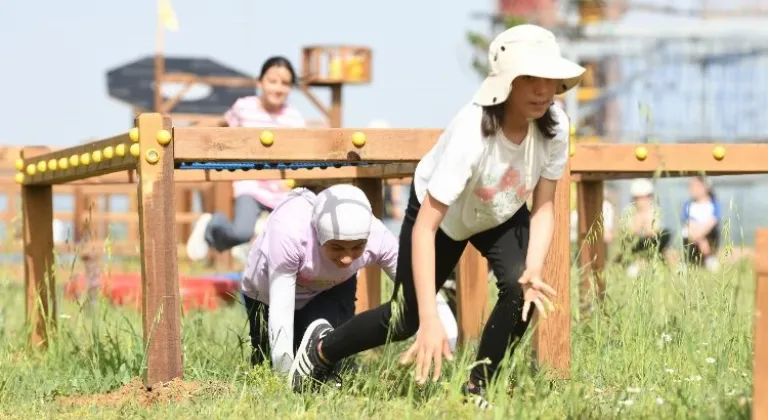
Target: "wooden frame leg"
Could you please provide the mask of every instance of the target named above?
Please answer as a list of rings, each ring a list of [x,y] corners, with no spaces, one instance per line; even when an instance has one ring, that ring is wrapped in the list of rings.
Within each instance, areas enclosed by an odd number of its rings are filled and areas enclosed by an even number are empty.
[[[580,297],[582,309],[589,307],[589,293],[594,283],[597,301],[602,303],[605,293],[604,271],[606,254],[606,247],[603,238],[603,225],[601,221],[602,205],[604,198],[604,181],[580,181],[577,186],[578,196],[578,242],[580,253],[580,266],[584,268],[581,278],[580,289]]]
[[[544,280],[556,290],[557,296],[553,302],[556,307],[556,311],[550,314],[546,320],[541,320],[535,315],[536,329],[533,343],[540,364],[545,365],[552,370],[553,376],[565,379],[570,377],[570,359],[571,355],[570,336],[570,210],[570,178],[568,165],[566,166],[563,176],[557,183],[554,210],[555,223],[553,240],[544,267]]]
[[[465,345],[480,338],[485,323],[490,312],[490,305],[488,279],[488,264],[477,249],[468,244],[456,268],[456,292],[457,320],[459,333],[458,342]]]
[[[48,347],[49,341],[49,334],[56,325],[56,288],[53,234],[53,190],[51,185],[23,185],[21,189],[23,222],[24,262],[25,290],[26,295],[25,304],[26,319],[31,329],[29,341],[32,346]],[[31,152],[25,156],[26,150],[22,150],[22,157],[26,158],[37,153]]]
[[[381,268],[377,265],[367,267],[359,272],[358,276],[356,296],[356,313],[360,313],[376,307],[380,305],[382,301],[381,294]],[[356,180],[356,185],[365,192],[371,204],[374,216],[380,218],[382,217],[384,209],[383,188],[383,183],[381,179],[371,178]]]
[[[753,392],[752,419],[759,420],[768,418],[768,229],[758,229],[756,236],[756,252],[754,257],[756,281],[756,297],[754,327],[753,370]]]
[[[142,281],[142,314],[144,338],[147,350],[145,384],[149,388],[159,382],[166,382],[183,376],[181,341],[181,307],[177,260],[174,181],[174,141],[163,147],[156,140],[159,130],[171,130],[170,119],[156,113],[140,114],[137,120],[141,150],[137,165],[139,177],[138,187],[140,238],[142,261],[141,267]],[[147,160],[154,154],[158,159],[154,164]]]

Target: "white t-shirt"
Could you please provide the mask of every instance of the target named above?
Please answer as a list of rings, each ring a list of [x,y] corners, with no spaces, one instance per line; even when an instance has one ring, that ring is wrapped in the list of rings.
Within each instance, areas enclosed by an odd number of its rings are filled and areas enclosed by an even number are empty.
[[[569,148],[569,119],[561,108],[553,106],[558,121],[556,137],[548,139],[539,132],[534,121],[530,122],[528,133],[520,145],[515,145],[500,132],[496,135],[486,138],[481,132],[482,107],[471,103],[461,109],[440,137],[438,141],[419,163],[413,180],[418,201],[422,203],[427,191],[437,200],[449,207],[440,227],[453,240],[465,240],[473,235],[499,225],[508,220],[526,203],[540,177],[556,180],[562,176],[567,161]]]

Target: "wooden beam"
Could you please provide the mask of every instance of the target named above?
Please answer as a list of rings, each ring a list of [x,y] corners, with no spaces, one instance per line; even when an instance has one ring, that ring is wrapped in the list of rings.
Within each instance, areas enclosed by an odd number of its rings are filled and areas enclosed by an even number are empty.
[[[488,278],[488,262],[472,244],[468,243],[455,270],[456,276],[456,295],[458,334],[458,342],[465,345],[480,338],[485,324],[490,313],[490,306]]]
[[[753,368],[753,393],[752,420],[768,419],[768,229],[763,228],[757,230],[756,239],[756,251],[754,260],[756,280],[756,293],[754,327]]]
[[[594,287],[596,301],[601,304],[604,298],[605,290],[604,273],[606,253],[606,246],[603,238],[602,205],[604,198],[604,186],[602,181],[585,181],[579,183],[577,187],[578,223],[578,237],[580,264],[583,269],[580,286],[580,293],[582,309],[588,309],[589,305],[589,293]]]
[[[55,263],[53,252],[53,195],[51,186],[23,185],[22,191],[23,236],[24,248],[24,277],[26,295],[25,306],[26,318],[31,329],[30,342],[31,346],[41,346],[46,347],[48,344],[49,328],[54,328],[56,324],[56,296]],[[22,151],[22,158],[32,158],[36,152],[32,148]]]
[[[347,166],[339,168],[311,168],[276,170],[269,169],[261,170],[239,170],[233,171],[225,170],[179,169],[175,170],[174,180],[177,184],[186,183],[216,182],[220,181],[229,182],[240,180],[275,180],[284,179],[303,180],[372,178],[383,179],[393,179],[411,177],[414,173],[417,164],[412,162],[381,164],[366,166]],[[68,185],[86,185],[91,186],[136,183],[136,176],[133,170],[128,170],[89,177],[89,178],[73,180],[63,185],[59,185],[55,188],[72,188]],[[9,174],[9,179],[13,176]]]
[[[429,151],[439,138],[443,130],[429,129],[282,129],[177,127],[172,131],[176,143],[175,158],[177,162],[230,161],[282,161],[286,162],[313,161],[417,162]],[[263,146],[259,139],[263,132],[269,132],[273,142],[270,146]],[[365,138],[365,144],[359,148],[352,143],[353,135],[360,139]]]
[[[30,158],[24,158],[24,185],[43,185],[58,184],[76,180],[136,168],[136,157],[131,155],[130,148],[132,143],[128,133],[78,146],[61,149]]]
[[[359,271],[357,280],[356,305],[356,313],[360,313],[381,305],[381,267],[377,265],[373,265]],[[365,192],[367,197],[371,204],[373,213],[375,217],[380,218],[383,216],[384,208],[383,188],[381,180],[371,179],[357,180],[356,185]]]
[[[574,153],[571,159],[571,173],[586,175],[590,173],[612,173],[629,175],[633,177],[672,176],[690,176],[704,172],[709,175],[725,175],[756,174],[768,172],[768,144],[735,144],[721,147],[725,155],[719,160],[714,157],[713,152],[717,145],[709,144],[663,144],[659,145],[611,144],[576,144]],[[647,155],[641,160],[636,155],[637,147],[642,147]]]
[[[157,131],[171,129],[170,119],[156,113],[140,114],[137,120],[141,153],[138,162],[140,181],[138,185],[140,235],[142,286],[142,315],[147,364],[144,380],[148,388],[183,376],[180,311],[181,307],[177,260],[174,183],[174,164],[173,159],[174,141],[164,147],[156,142]],[[154,156],[156,160],[149,160]]]
[[[563,175],[557,183],[554,207],[555,211],[554,235],[545,263],[543,279],[555,289],[557,296],[553,301],[556,307],[556,311],[548,315],[546,320],[541,319],[536,315],[536,329],[533,341],[539,363],[549,369],[553,377],[564,378],[570,378],[570,360],[571,356],[570,337],[570,323],[571,319],[570,308],[570,218],[569,210],[570,186],[569,171],[567,165]]]

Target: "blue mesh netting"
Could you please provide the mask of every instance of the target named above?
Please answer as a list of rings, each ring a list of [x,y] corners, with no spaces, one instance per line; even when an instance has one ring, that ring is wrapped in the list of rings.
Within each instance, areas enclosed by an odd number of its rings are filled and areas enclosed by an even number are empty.
[[[248,170],[289,169],[293,170],[302,169],[312,169],[314,168],[325,169],[333,167],[338,168],[345,166],[369,166],[385,164],[403,163],[401,162],[374,162],[337,161],[321,162],[316,162],[181,162],[176,165],[177,169],[214,170],[218,171],[227,170],[231,171],[240,170]]]

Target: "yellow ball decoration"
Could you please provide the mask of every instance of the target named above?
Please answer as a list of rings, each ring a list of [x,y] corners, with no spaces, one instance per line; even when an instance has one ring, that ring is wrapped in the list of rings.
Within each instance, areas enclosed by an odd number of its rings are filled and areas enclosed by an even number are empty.
[[[571,157],[575,155],[576,148],[575,144],[571,143],[569,147],[569,154]]]
[[[90,157],[91,156],[87,153],[83,153],[80,157],[80,162],[84,165],[89,165],[91,160]]]
[[[635,156],[638,160],[643,161],[647,158],[648,154],[648,150],[644,147],[640,146],[634,149]]]
[[[135,157],[138,157],[140,154],[140,145],[137,143],[135,143],[131,145],[129,150],[131,155]]]
[[[159,144],[163,146],[167,145],[171,142],[172,138],[171,133],[167,130],[160,130],[157,134],[157,135],[156,139]]]
[[[24,173],[22,172],[17,172],[14,177],[15,182],[21,184],[24,182]]]
[[[72,155],[71,157],[70,155],[69,162],[70,166],[75,167],[79,166],[79,159],[80,159],[78,155]]]
[[[274,142],[274,136],[273,132],[269,131],[263,131],[260,135],[259,137],[261,144],[268,147],[272,145]]]
[[[157,150],[152,148],[152,149],[147,150],[145,157],[145,159],[148,163],[152,164],[156,164],[159,160],[160,159],[159,154]],[[133,150],[133,147],[131,147],[131,150]]]
[[[95,163],[97,163],[101,161],[102,159],[102,155],[101,151],[97,150],[91,153],[91,160]]]
[[[125,144],[120,144],[115,147],[115,154],[120,157],[121,157],[125,156],[126,152],[126,148]]]
[[[714,158],[719,161],[723,159],[725,156],[725,152],[726,154],[725,148],[721,146],[717,146],[713,149],[712,153]]]
[[[57,160],[55,159],[50,159],[47,164],[48,168],[51,170],[56,170],[58,165],[57,164]]]
[[[26,171],[29,176],[34,175],[36,172],[36,167],[34,164],[31,164],[27,165]]]
[[[67,158],[60,158],[58,162],[58,167],[63,170],[68,168],[68,162]]]
[[[114,156],[114,149],[112,146],[108,146],[104,148],[103,153],[104,158],[108,159],[112,159]]]
[[[46,162],[44,161],[39,161],[37,164],[37,170],[40,172],[45,172],[47,168]]]
[[[129,136],[130,140],[134,142],[138,142],[139,140],[139,132],[138,128],[134,127],[129,130]]]
[[[366,137],[364,133],[360,132],[354,132],[352,136],[352,142],[354,146],[358,147],[362,147],[365,145],[366,141]]]
[[[295,180],[291,179],[287,179],[284,181],[286,186],[290,189],[291,189],[295,188],[296,182]]]
[[[16,169],[20,171],[24,169],[24,163],[23,159],[19,158],[20,159],[17,159],[15,163]]]

